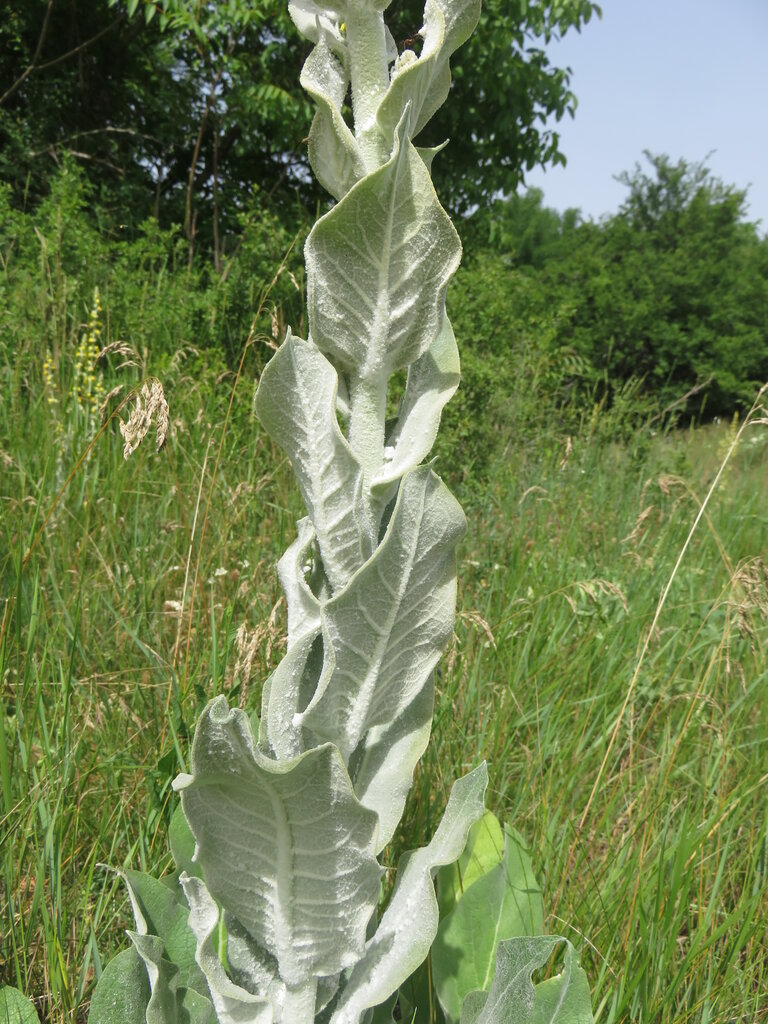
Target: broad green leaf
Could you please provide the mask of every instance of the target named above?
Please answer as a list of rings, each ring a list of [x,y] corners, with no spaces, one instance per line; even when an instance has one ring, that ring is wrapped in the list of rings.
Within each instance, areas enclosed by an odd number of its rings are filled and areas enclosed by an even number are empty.
[[[456,588],[455,548],[465,529],[465,520],[458,502],[428,466],[420,466],[405,477],[385,536],[375,553],[344,590],[326,603],[322,612],[327,661],[314,699],[300,719],[319,737],[336,743],[346,762],[372,726],[386,726],[402,714],[421,691],[453,630]]]
[[[356,1024],[362,1011],[386,1001],[426,958],[438,927],[438,907],[433,884],[434,874],[439,867],[456,859],[463,850],[471,825],[483,815],[484,797],[488,779],[486,765],[482,765],[453,785],[444,816],[430,844],[426,847],[404,855],[399,861],[395,888],[389,904],[374,935],[368,942],[363,956],[353,968],[331,1020],[331,1024]]]
[[[344,50],[345,44],[339,25],[343,19],[348,0],[325,0],[321,3],[317,3],[313,0],[290,0],[288,9],[290,16],[300,33],[316,45],[322,38],[336,49]]]
[[[17,989],[9,986],[4,985],[0,990],[0,1024],[40,1024],[39,1017],[31,1000]]]
[[[259,744],[262,750],[281,760],[297,757],[306,750],[305,733],[300,712],[310,701],[315,691],[322,667],[322,646],[319,625],[314,631],[305,633],[289,650],[264,685],[262,713],[260,727]]]
[[[535,936],[510,939],[499,944],[495,973],[489,992],[472,992],[466,998],[462,1007],[461,1024],[593,1024],[588,986],[571,944],[560,936]],[[567,945],[563,970],[556,978],[537,986],[532,981],[533,973],[545,966],[557,946],[563,942]]]
[[[362,499],[362,469],[340,430],[336,417],[337,373],[315,346],[290,334],[264,370],[256,396],[255,407],[262,424],[289,456],[315,531],[325,572],[334,590],[340,589],[371,552],[374,530],[370,517],[366,517]]]
[[[202,880],[183,874],[181,880],[190,909],[189,922],[196,941],[196,955],[199,966],[206,979],[218,1024],[273,1024],[273,1010],[266,993],[255,995],[233,982],[228,976],[219,958],[214,941],[219,925],[219,910]],[[259,981],[258,975],[253,974],[250,979],[252,983]]]
[[[390,841],[402,816],[408,793],[411,787],[415,767],[427,746],[431,730],[434,700],[434,684],[431,672],[418,695],[392,722],[374,727],[368,731],[362,744],[349,766],[356,795],[363,805],[376,811],[379,817],[379,831],[376,853],[380,853]]]
[[[160,881],[144,873],[128,870],[121,873],[128,887],[138,932],[158,937],[163,943],[165,957],[178,968],[179,975],[178,982],[180,986],[192,988],[205,995],[205,984],[195,961],[196,942],[188,924],[188,908],[176,898],[176,893]]]
[[[210,893],[219,905],[237,918],[256,941],[278,961],[280,976],[288,986],[300,986],[316,975],[332,975],[354,964],[364,948],[366,925],[377,903],[381,870],[373,853],[379,821],[375,813],[363,807],[354,795],[347,772],[336,748],[328,743],[287,762],[275,762],[257,750],[246,714],[230,708],[221,696],[208,705],[198,722],[191,754],[191,775],[180,776],[173,785],[181,792],[183,809],[197,842],[197,855]]]
[[[430,452],[438,432],[442,409],[456,391],[460,378],[459,354],[451,324],[446,315],[440,332],[430,348],[409,367],[405,392],[395,427],[387,441],[385,452],[388,457],[383,466],[372,478],[372,487],[387,486],[424,460]]]
[[[306,567],[311,560],[315,537],[315,533],[310,519],[306,517],[298,522],[298,537],[287,549],[278,562],[278,575],[285,594],[288,614],[288,650],[292,647],[297,640],[309,633],[316,633],[321,624],[320,615],[320,602],[311,591],[306,578]]]
[[[215,1018],[212,1004],[208,999],[192,989],[184,987],[180,982],[179,969],[165,955],[163,941],[157,936],[135,932],[128,932],[135,948],[145,965],[151,993],[146,1009],[146,1024],[214,1024]]]
[[[349,86],[348,76],[343,64],[333,53],[325,39],[321,38],[305,62],[301,75],[301,84],[318,105],[309,136],[309,157],[311,166],[319,182],[337,199],[341,199],[365,173],[363,159],[354,136],[340,112]]]
[[[396,133],[393,155],[386,164],[357,183],[332,211],[318,221],[306,242],[309,320],[312,340],[343,371],[359,379],[385,384],[388,376],[412,362],[430,348],[442,326],[445,289],[460,260],[461,246],[453,225],[437,199],[427,168],[406,136],[402,123]]]
[[[185,817],[180,803],[178,803],[172,814],[169,829],[169,840],[171,851],[178,873],[184,872],[197,876],[201,874],[199,865],[193,862],[195,841]]]
[[[395,65],[390,86],[382,101],[376,118],[386,137],[392,138],[397,125],[406,109],[410,107],[410,136],[415,137],[444,102],[449,92],[451,79],[449,61],[451,54],[470,37],[480,16],[481,0],[426,0],[422,50],[418,58],[402,56]]]
[[[528,854],[517,837],[508,830],[505,839],[503,860],[491,866],[495,851],[488,849],[478,851],[489,865],[489,869],[471,879],[451,911],[441,920],[432,950],[432,969],[435,988],[449,1024],[458,1024],[464,999],[472,991],[489,989],[496,969],[497,949],[500,940],[540,933],[543,928],[543,903]],[[482,834],[490,837],[486,831],[480,833],[479,843],[483,844]]]
[[[437,890],[441,919],[447,916],[466,890],[478,879],[502,862],[505,843],[504,832],[496,816],[490,811],[486,811],[482,819],[473,825],[465,848],[457,861],[440,869],[437,876]]]
[[[531,1024],[593,1024],[590,990],[586,974],[579,964],[573,947],[569,944],[566,948],[563,970],[560,974],[536,985],[534,991],[534,1006]]]
[[[135,948],[132,947],[118,954],[109,962],[101,975],[91,998],[88,1022],[92,1024],[145,1024],[147,1007],[150,997],[150,986],[146,967]]]

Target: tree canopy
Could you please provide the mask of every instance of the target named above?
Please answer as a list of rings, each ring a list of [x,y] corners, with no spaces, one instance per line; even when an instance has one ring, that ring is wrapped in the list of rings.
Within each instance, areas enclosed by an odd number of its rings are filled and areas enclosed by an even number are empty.
[[[103,212],[122,225],[154,215],[163,223],[183,223],[191,246],[197,236],[217,254],[227,249],[227,236],[236,230],[235,218],[251,188],[281,205],[299,200],[312,206],[320,197],[308,169],[305,143],[312,112],[297,79],[308,49],[288,17],[286,0],[40,0],[11,0],[0,26],[0,173],[12,186],[17,203],[33,202],[46,194],[51,173],[68,154],[83,166]],[[552,65],[543,46],[553,38],[585,25],[600,10],[592,0],[485,0],[482,30],[454,56],[453,69],[456,101],[446,105],[422,134],[424,145],[454,140],[435,163],[436,184],[454,211],[466,211],[499,191],[512,192],[532,167],[565,161],[557,132],[544,123],[574,113],[576,100],[570,88],[570,70]],[[389,13],[398,48],[417,47],[423,0],[392,0]]]
[[[747,192],[721,182],[702,164],[646,153],[647,168],[639,165],[619,177],[629,192],[618,213],[597,223],[583,220],[575,209],[561,214],[545,207],[539,190],[497,201],[473,219],[467,275],[488,282],[481,289],[493,309],[484,318],[506,326],[505,334],[489,344],[507,349],[534,327],[541,357],[564,368],[572,388],[584,395],[611,399],[630,380],[664,405],[684,400],[678,407],[693,413],[726,415],[750,405],[757,388],[768,379],[768,350],[765,343],[765,325],[768,320],[768,242],[746,218]]]

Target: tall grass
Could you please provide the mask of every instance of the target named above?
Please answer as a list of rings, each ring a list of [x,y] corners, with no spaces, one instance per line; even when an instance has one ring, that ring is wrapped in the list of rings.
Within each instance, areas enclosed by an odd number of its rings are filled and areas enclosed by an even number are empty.
[[[689,545],[639,668],[638,663],[662,593],[710,484],[735,436],[733,425],[666,435],[623,447],[610,442],[610,413],[599,412],[568,440],[558,430],[556,409],[527,409],[520,393],[515,408],[496,401],[495,445],[481,476],[462,465],[448,437],[442,464],[467,511],[471,529],[461,554],[459,618],[454,643],[440,667],[434,733],[389,860],[430,836],[451,780],[484,757],[490,761],[493,809],[517,827],[531,845],[551,910],[550,931],[565,931],[580,948],[593,985],[596,1019],[607,1022],[750,1022],[768,1019],[768,721],[767,681],[768,599],[765,426],[746,429]],[[289,469],[251,417],[250,390],[262,359],[251,345],[224,432],[234,377],[204,351],[173,363],[148,333],[142,366],[104,370],[104,388],[161,369],[171,408],[171,437],[162,453],[143,446],[125,463],[115,422],[72,480],[29,554],[31,544],[63,480],[96,426],[71,397],[73,362],[89,292],[70,286],[50,252],[24,280],[37,312],[15,328],[0,357],[1,561],[2,610],[0,772],[0,978],[33,996],[44,1022],[85,1021],[93,980],[122,942],[130,911],[111,868],[127,865],[157,872],[168,865],[166,830],[173,803],[170,782],[184,766],[197,713],[214,693],[256,708],[262,681],[279,658],[285,623],[274,566],[302,512]],[[42,331],[57,332],[57,404],[44,385]],[[272,336],[268,310],[256,325],[256,347]],[[147,289],[162,288],[158,266],[147,271]],[[19,283],[6,268],[6,290]]]

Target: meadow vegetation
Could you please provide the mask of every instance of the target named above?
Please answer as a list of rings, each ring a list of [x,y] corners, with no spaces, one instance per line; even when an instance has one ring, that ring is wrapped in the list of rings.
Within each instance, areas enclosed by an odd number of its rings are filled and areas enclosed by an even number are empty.
[[[467,512],[469,533],[461,548],[459,613],[454,640],[439,670],[433,736],[386,863],[430,838],[453,780],[487,757],[492,781],[488,805],[525,835],[544,886],[550,931],[567,930],[590,977],[599,1022],[757,1021],[765,1017],[768,986],[768,829],[766,791],[768,598],[765,411],[758,405],[738,438],[762,364],[742,373],[723,422],[698,424],[704,389],[683,403],[639,377],[596,369],[589,352],[561,340],[569,303],[537,299],[557,272],[547,259],[546,281],[516,257],[478,222],[467,227],[468,257],[448,301],[464,357],[465,379],[438,444],[438,465]],[[217,693],[250,710],[259,703],[261,683],[280,658],[287,626],[274,564],[293,536],[301,506],[289,466],[252,417],[252,387],[287,322],[302,327],[301,220],[292,231],[266,208],[243,212],[243,245],[222,272],[187,262],[187,240],[148,221],[126,241],[99,230],[89,212],[88,186],[73,167],[64,168],[41,205],[25,213],[8,200],[2,208],[0,288],[0,584],[2,591],[0,778],[0,980],[32,995],[44,1022],[85,1021],[93,981],[122,942],[131,914],[121,883],[105,864],[161,873],[168,863],[166,831],[175,802],[170,783],[187,765],[190,738],[200,710]],[[150,373],[162,380],[171,409],[170,433],[163,452],[144,444],[126,463],[115,417],[68,484],[69,474],[101,423],[97,400],[121,386],[106,412]],[[654,613],[693,523],[726,456],[727,465],[698,523],[658,619]],[[671,378],[680,397],[698,381]]]

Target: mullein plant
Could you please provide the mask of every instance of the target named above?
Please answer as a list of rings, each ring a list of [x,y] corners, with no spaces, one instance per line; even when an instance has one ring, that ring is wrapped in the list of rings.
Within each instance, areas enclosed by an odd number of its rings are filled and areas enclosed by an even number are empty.
[[[432,185],[430,167],[439,150],[418,148],[413,140],[449,95],[449,57],[472,33],[480,14],[480,0],[427,0],[419,52],[398,52],[383,17],[388,0],[292,0],[289,10],[298,28],[313,44],[300,81],[318,106],[308,142],[311,168],[337,203],[313,228],[306,245],[310,337],[287,336],[264,372],[254,401],[261,423],[290,459],[308,512],[277,568],[289,609],[287,654],[264,686],[260,717],[250,717],[218,696],[204,709],[194,735],[188,772],[174,782],[181,799],[169,831],[177,873],[161,881],[125,870],[135,921],[130,947],[106,966],[92,997],[89,1024],[172,1024],[176,1022],[234,1024],[379,1024],[396,1020],[469,1024],[586,1023],[592,1020],[587,981],[568,940],[542,934],[544,914],[526,853],[518,838],[483,809],[488,775],[484,764],[454,784],[441,822],[428,845],[399,859],[392,893],[382,906],[382,854],[397,829],[418,760],[428,744],[433,712],[433,673],[453,630],[456,596],[456,549],[466,527],[462,509],[427,460],[437,433],[442,409],[460,383],[457,346],[445,309],[446,288],[460,261],[460,240]],[[398,415],[386,420],[388,382],[402,372],[407,377]],[[560,972],[533,984],[559,947],[564,950]],[[350,93],[353,125],[344,116]]]

